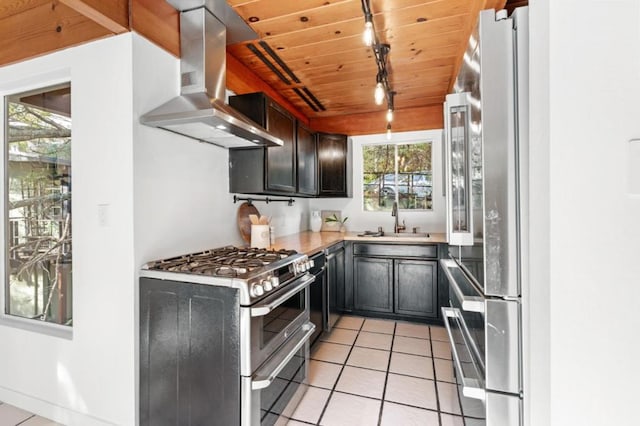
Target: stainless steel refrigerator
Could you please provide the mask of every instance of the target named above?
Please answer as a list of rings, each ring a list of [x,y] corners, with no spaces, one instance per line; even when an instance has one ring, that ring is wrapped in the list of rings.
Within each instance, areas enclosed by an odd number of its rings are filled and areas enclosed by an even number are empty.
[[[522,290],[526,285],[527,270],[528,152],[528,7],[516,9],[509,18],[505,12],[483,11],[470,38],[452,94],[448,95],[445,104],[447,229],[450,257],[441,261],[442,268],[448,278],[450,306],[442,309],[451,345],[463,414],[468,417],[467,424],[485,424],[491,426],[523,426],[523,414]]]

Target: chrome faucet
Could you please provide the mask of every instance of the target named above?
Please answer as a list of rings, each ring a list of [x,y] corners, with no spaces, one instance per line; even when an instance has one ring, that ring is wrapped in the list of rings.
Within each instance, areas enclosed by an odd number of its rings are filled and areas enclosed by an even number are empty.
[[[401,226],[400,224],[399,226],[399,222],[398,207],[397,202],[394,201],[391,214],[395,218],[394,229],[394,233],[398,233],[404,231],[406,228],[404,219]]]

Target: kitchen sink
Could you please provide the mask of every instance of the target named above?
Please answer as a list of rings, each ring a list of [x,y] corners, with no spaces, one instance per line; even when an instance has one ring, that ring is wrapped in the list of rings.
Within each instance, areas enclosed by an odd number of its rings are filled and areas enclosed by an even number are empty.
[[[429,233],[413,233],[409,232],[401,233],[387,233],[385,232],[383,236],[390,237],[411,238],[428,238],[430,237]]]
[[[429,233],[413,233],[409,232],[397,233],[384,232],[368,231],[367,230],[357,236],[364,237],[387,237],[410,238],[428,238],[430,237]]]

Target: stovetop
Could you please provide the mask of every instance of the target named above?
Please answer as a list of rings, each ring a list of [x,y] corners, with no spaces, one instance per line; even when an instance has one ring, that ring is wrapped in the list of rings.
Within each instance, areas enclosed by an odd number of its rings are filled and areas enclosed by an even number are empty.
[[[304,254],[300,254],[293,250],[276,250],[252,248],[242,248],[231,246],[218,248],[149,262],[141,269],[140,276],[148,278],[178,281],[188,283],[220,286],[236,288],[240,291],[240,305],[249,306],[271,295],[287,288],[291,284],[306,275],[314,263]]]
[[[250,272],[298,254],[293,250],[274,250],[254,248],[243,248],[228,246],[151,262],[146,265],[148,270],[155,270],[220,277],[234,277],[245,276]]]

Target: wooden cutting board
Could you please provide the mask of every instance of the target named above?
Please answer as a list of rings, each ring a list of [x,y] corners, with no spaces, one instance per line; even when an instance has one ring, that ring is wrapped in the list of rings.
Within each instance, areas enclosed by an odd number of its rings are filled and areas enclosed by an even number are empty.
[[[237,221],[240,233],[243,240],[249,245],[251,241],[251,222],[249,218],[249,214],[254,214],[259,217],[260,215],[257,209],[253,204],[249,204],[248,202],[243,202],[239,207],[237,214]]]

